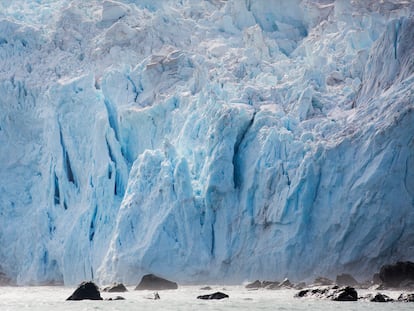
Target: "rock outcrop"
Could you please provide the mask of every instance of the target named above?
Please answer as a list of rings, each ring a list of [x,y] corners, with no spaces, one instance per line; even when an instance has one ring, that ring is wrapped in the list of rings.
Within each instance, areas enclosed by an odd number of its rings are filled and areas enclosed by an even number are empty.
[[[115,283],[111,285],[104,288],[103,291],[106,292],[124,292],[128,291],[124,284],[120,283]]]
[[[66,299],[67,300],[86,300],[84,299],[91,300],[103,300],[101,296],[100,297],[100,292],[98,286],[94,283],[90,281],[89,282],[85,282],[81,283],[71,296]]]
[[[298,292],[295,297],[299,298],[306,297],[310,297],[324,299],[328,299],[336,301],[358,301],[358,296],[357,291],[352,287],[346,286],[348,287],[342,287],[334,286],[332,287],[325,287],[309,289],[305,289]]]
[[[136,286],[135,290],[162,290],[177,289],[178,287],[177,283],[164,279],[153,274],[149,274],[143,276],[140,283]]]
[[[394,264],[382,266],[379,273],[379,277],[385,287],[392,288],[409,288],[410,286],[414,286],[414,263],[407,261],[405,262],[398,262]]]

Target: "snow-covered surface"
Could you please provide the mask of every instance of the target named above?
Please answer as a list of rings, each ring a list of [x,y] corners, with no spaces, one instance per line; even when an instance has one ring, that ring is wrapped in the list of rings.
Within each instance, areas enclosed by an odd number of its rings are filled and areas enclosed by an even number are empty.
[[[332,276],[347,271],[360,278],[368,277],[383,264],[398,260],[414,260],[414,5],[413,1],[284,0],[223,0],[64,1],[4,0],[0,2],[0,256],[0,271],[19,284],[72,283],[93,278],[102,284],[116,280],[135,285],[143,274],[155,273],[180,282],[238,282],[248,279],[312,279],[318,275]]]

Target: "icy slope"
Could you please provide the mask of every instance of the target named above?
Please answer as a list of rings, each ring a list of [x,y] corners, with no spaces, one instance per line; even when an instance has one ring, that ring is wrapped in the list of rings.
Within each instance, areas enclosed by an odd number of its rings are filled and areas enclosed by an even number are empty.
[[[248,279],[311,279],[319,274],[329,276],[346,271],[367,278],[382,265],[395,260],[414,260],[414,5],[409,1],[265,1],[194,1],[36,1],[0,1],[0,173],[0,270],[21,285],[60,282],[71,285],[92,277],[102,283],[117,281],[135,284],[143,273],[155,273],[180,282],[238,282]]]

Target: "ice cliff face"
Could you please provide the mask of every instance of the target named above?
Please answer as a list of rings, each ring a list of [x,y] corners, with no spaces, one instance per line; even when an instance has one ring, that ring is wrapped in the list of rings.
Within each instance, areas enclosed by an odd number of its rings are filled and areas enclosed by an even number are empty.
[[[19,284],[73,283],[92,278],[104,283],[116,280],[135,284],[143,273],[154,273],[182,282],[237,282],[247,279],[303,279],[349,271],[366,278],[381,265],[395,260],[414,260],[414,5],[409,1],[256,0],[236,1],[132,1],[2,1],[0,2],[0,271]]]

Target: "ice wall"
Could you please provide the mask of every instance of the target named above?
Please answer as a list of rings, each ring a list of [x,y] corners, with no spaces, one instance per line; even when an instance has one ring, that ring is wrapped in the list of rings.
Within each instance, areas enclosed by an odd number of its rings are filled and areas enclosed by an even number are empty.
[[[88,278],[103,283],[118,281],[135,284],[144,273],[154,273],[182,282],[240,282],[247,279],[305,279],[345,272],[368,278],[385,262],[414,259],[414,115],[413,4],[406,1],[200,1],[49,1],[42,3],[28,0],[0,2],[0,185],[0,271],[19,284],[76,283]]]

